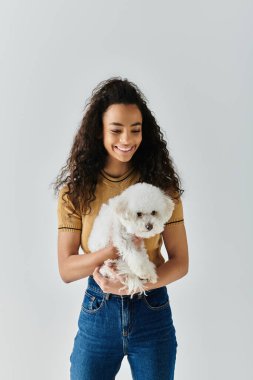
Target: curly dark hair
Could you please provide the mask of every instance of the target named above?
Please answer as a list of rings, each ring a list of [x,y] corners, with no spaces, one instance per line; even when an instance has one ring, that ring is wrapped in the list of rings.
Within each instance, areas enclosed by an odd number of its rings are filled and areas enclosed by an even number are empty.
[[[174,199],[178,199],[184,191],[181,187],[181,181],[175,170],[172,159],[167,148],[167,144],[152,112],[147,106],[147,101],[144,95],[138,87],[134,83],[120,77],[112,77],[107,80],[100,82],[94,89],[84,108],[84,114],[79,128],[74,138],[70,153],[65,166],[63,166],[60,173],[52,184],[56,195],[60,192],[59,188],[66,184],[68,189],[63,195],[67,194],[75,209],[80,211],[84,214],[91,211],[90,203],[95,199],[95,192],[98,176],[100,172],[104,167],[106,162],[107,152],[103,144],[102,136],[102,116],[109,106],[113,104],[135,104],[139,109],[142,115],[142,141],[139,147],[131,159],[132,166],[136,168],[140,174],[140,178],[139,182],[146,182],[157,186],[171,195]]]

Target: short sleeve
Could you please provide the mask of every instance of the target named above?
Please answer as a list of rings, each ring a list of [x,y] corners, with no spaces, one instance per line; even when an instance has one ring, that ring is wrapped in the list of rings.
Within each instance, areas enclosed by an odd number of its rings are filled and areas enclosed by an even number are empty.
[[[67,194],[62,198],[63,194],[66,192],[67,188],[65,185],[60,191],[59,193],[57,209],[58,223],[58,230],[69,231],[81,231],[82,229],[82,219],[81,215],[79,211],[75,209]],[[74,210],[75,210],[74,214],[72,214]]]
[[[167,225],[171,226],[181,223],[179,224],[184,223],[184,218],[182,201],[180,197],[178,200],[174,200],[175,205],[171,218],[164,224]]]

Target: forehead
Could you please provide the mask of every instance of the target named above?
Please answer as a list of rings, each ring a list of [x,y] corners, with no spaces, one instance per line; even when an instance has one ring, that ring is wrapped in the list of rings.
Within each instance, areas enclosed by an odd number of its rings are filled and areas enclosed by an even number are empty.
[[[124,125],[130,125],[131,123],[142,122],[142,115],[137,105],[133,104],[114,104],[109,106],[103,115],[103,120],[105,123],[116,122],[120,123]]]

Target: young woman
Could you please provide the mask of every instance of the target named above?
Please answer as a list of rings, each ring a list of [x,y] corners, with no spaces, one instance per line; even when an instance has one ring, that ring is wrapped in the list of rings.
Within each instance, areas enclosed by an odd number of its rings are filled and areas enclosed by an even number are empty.
[[[186,275],[188,271],[188,251],[181,196],[180,180],[175,170],[161,131],[141,91],[134,83],[118,77],[114,77],[100,83],[94,90],[79,128],[74,139],[67,163],[55,183],[55,191],[59,190],[58,207],[58,256],[59,270],[62,280],[67,283],[88,277],[88,283],[83,298],[78,321],[78,328],[70,358],[70,376],[72,380],[113,380],[120,368],[123,357],[127,355],[133,378],[137,380],[173,380],[177,348],[176,330],[173,323],[171,307],[166,285]],[[150,259],[157,267],[158,280],[156,284],[146,283],[146,295],[135,293],[132,300],[126,291],[118,291],[122,286],[119,276],[116,280],[103,278],[99,272],[99,268],[107,258],[118,258],[117,248],[110,245],[96,252],[91,253],[87,244],[88,238],[95,218],[102,204],[110,198],[119,194],[129,186],[138,182],[147,182],[159,187],[173,197],[175,208],[171,217],[166,224],[163,233],[143,241]],[[169,258],[166,262],[161,253],[163,241]],[[136,246],[140,243],[140,239],[133,237]],[[79,254],[80,244],[84,254]]]

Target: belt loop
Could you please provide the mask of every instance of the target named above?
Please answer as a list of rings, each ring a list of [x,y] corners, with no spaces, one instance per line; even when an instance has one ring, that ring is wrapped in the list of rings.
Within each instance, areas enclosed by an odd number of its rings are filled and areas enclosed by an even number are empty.
[[[110,297],[110,293],[106,293],[105,295],[105,299],[108,300]]]
[[[138,299],[139,299],[143,298],[143,294],[138,293],[140,294],[138,294]]]

